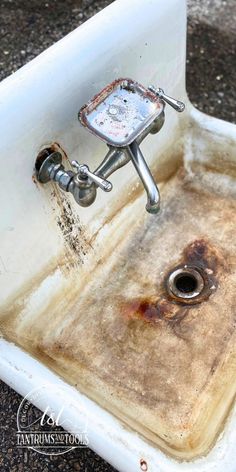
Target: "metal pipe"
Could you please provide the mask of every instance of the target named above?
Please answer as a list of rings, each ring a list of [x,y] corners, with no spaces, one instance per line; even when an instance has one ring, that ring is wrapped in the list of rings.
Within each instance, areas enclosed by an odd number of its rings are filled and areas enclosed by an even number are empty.
[[[117,170],[127,164],[130,160],[130,155],[124,150],[127,148],[117,148],[110,146],[108,151],[104,159],[95,171],[94,174],[106,179]],[[146,138],[149,133],[155,134],[160,130],[164,123],[164,110],[161,115],[144,130],[137,139],[137,143],[139,144]]]
[[[102,177],[106,179],[113,173],[117,170],[122,167],[129,162],[130,158],[125,152],[124,154],[124,148],[116,148],[110,147],[104,159],[97,169],[95,170],[94,174],[98,176]]]
[[[147,194],[147,199],[146,210],[150,213],[157,213],[160,208],[160,194],[152,175],[146,162],[137,142],[135,140],[133,143],[126,147],[126,151],[130,157],[139,176],[143,184]]]

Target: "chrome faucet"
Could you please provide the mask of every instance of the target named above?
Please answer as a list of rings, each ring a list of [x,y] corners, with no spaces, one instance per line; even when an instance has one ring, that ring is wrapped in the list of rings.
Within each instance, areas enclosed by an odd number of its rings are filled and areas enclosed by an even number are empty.
[[[185,104],[166,95],[162,89],[151,86],[147,89],[131,79],[118,79],[109,85],[80,110],[79,117],[81,124],[107,144],[109,149],[103,161],[94,172],[90,171],[87,165],[81,164],[74,160],[70,164],[77,170],[74,172],[70,170],[66,171],[62,163],[62,156],[58,151],[49,154],[36,170],[36,175],[39,182],[44,183],[53,180],[57,182],[62,190],[72,193],[77,203],[85,208],[95,201],[98,187],[107,192],[111,191],[113,187],[111,182],[106,179],[117,170],[125,165],[131,160],[142,182],[147,194],[146,210],[150,213],[158,213],[160,206],[160,196],[158,188],[154,180],[140,148],[140,144],[149,133],[156,134],[163,126],[165,117],[164,112],[166,102],[179,112],[184,111]]]

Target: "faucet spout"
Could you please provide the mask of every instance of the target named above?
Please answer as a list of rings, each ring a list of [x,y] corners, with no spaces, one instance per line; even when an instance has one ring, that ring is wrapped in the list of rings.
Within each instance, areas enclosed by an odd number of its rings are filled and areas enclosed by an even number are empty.
[[[147,194],[147,200],[146,209],[149,213],[156,214],[160,209],[160,193],[151,173],[138,144],[135,140],[134,142],[127,146],[126,151],[130,157],[139,176],[143,184]]]

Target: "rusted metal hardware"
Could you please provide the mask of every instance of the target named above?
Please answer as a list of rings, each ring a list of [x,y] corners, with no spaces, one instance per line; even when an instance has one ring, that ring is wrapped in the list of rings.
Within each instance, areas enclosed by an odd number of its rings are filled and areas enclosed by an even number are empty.
[[[45,183],[51,180],[56,181],[63,190],[71,192],[79,206],[89,206],[94,202],[98,187],[107,192],[112,191],[112,183],[106,180],[111,174],[131,161],[135,168],[142,182],[147,194],[146,210],[150,213],[157,213],[160,208],[160,196],[159,191],[140,148],[140,144],[149,133],[156,134],[163,126],[165,117],[164,113],[165,102],[181,113],[185,107],[183,103],[166,95],[162,89],[151,86],[147,89],[137,82],[130,79],[117,79],[106,87],[87,104],[82,107],[79,112],[79,119],[82,125],[108,145],[109,149],[104,159],[97,169],[92,174],[87,165],[72,161],[72,165],[78,172],[66,171],[61,163],[62,158],[58,152],[47,157],[39,169],[36,169],[36,175],[40,183]]]
[[[77,169],[77,173],[69,170],[67,172],[62,164],[62,156],[60,152],[52,152],[42,163],[39,169],[36,168],[36,177],[40,183],[46,183],[52,180],[58,183],[59,187],[64,191],[72,193],[77,203],[82,206],[86,207],[92,204],[96,197],[96,187],[98,186],[103,190],[107,192],[112,191],[112,184],[106,180],[92,173],[86,165],[81,165],[76,161],[72,161],[72,165]]]
[[[187,301],[191,300],[196,301],[202,292],[205,285],[204,278],[198,269],[186,265],[183,267],[179,267],[171,272],[168,277],[167,284],[167,288],[170,295],[180,301]]]
[[[164,104],[155,93],[136,82],[129,79],[118,79],[111,83],[90,101],[89,103],[82,107],[79,113],[79,119],[82,125],[95,135],[101,139],[107,144],[114,147],[126,147],[134,142],[147,127],[163,112]]]

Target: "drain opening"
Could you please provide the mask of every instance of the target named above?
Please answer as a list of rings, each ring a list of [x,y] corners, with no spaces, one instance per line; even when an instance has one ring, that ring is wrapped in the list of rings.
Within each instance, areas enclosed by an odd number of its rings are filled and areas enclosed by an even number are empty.
[[[170,295],[174,296],[180,300],[187,300],[194,299],[200,295],[204,288],[205,283],[203,278],[199,271],[193,268],[184,266],[186,267],[176,269],[170,274],[167,280],[167,288]]]
[[[189,293],[194,292],[197,288],[198,283],[194,275],[188,274],[185,274],[177,276],[175,283],[178,290],[183,293]]]

